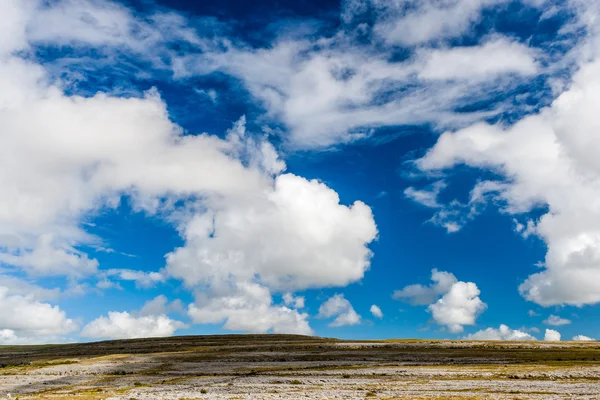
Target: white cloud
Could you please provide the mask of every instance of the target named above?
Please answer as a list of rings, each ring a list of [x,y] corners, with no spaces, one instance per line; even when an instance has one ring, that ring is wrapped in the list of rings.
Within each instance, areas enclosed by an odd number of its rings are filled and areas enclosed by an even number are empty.
[[[423,171],[438,171],[462,164],[492,171],[504,178],[493,182],[498,186],[492,194],[497,204],[503,204],[502,211],[511,215],[526,214],[535,209],[547,209],[540,218],[522,227],[521,232],[539,237],[545,241],[548,250],[541,271],[530,276],[519,288],[523,297],[543,306],[568,304],[577,306],[600,303],[600,215],[597,203],[600,193],[600,167],[596,153],[600,145],[596,133],[598,129],[597,110],[600,104],[600,33],[595,22],[599,16],[597,4],[574,0],[569,3],[578,16],[573,24],[564,28],[580,30],[576,46],[566,57],[565,62],[572,63],[576,72],[569,82],[564,82],[557,89],[559,95],[552,104],[534,115],[528,115],[513,125],[479,123],[464,129],[442,134],[437,143],[417,164]]]
[[[218,70],[242,79],[246,87],[267,111],[267,116],[284,124],[287,129],[284,139],[289,146],[302,149],[321,148],[352,141],[369,136],[373,128],[388,126],[430,123],[438,127],[462,126],[505,111],[502,107],[479,112],[455,112],[458,107],[500,92],[516,84],[515,73],[528,76],[537,72],[533,57],[534,51],[500,37],[477,48],[463,49],[466,54],[479,54],[478,50],[498,53],[502,51],[502,60],[494,63],[486,56],[487,63],[469,63],[470,74],[457,61],[463,56],[457,53],[427,50],[402,62],[389,62],[390,54],[359,46],[348,46],[342,35],[336,38],[324,38],[317,50],[310,40],[282,39],[269,48],[252,50],[232,48],[225,52],[203,55],[202,60],[192,57],[186,62],[189,75],[204,74]],[[453,70],[442,74],[440,63],[454,62]]]
[[[480,291],[474,283],[470,282],[456,282],[444,296],[435,303],[430,305],[428,309],[436,323],[442,325],[446,325],[451,333],[458,333],[463,331],[463,325],[475,325],[476,318],[487,308],[486,304],[481,301],[479,297]]]
[[[446,183],[442,181],[438,181],[430,185],[430,189],[422,189],[420,190],[413,187],[408,187],[404,192],[405,196],[410,199],[414,201],[427,207],[434,208],[442,207],[438,202],[438,197],[441,191],[447,187]]]
[[[498,191],[498,185],[488,181],[481,182],[476,185],[471,192],[468,203],[462,203],[456,199],[446,204],[441,203],[437,200],[439,195],[448,185],[443,181],[437,181],[430,185],[430,189],[416,189],[412,187],[407,188],[404,193],[410,199],[427,207],[437,209],[436,213],[433,216],[428,222],[442,227],[446,229],[448,233],[453,233],[457,232],[469,221],[478,215],[488,199],[489,194]]]
[[[166,273],[184,280],[189,288],[214,294],[215,304],[203,301],[201,292],[192,308],[202,321],[205,314],[217,313],[218,302],[234,303],[219,315],[228,328],[254,327],[240,310],[264,312],[260,329],[275,330],[283,326],[306,332],[310,330],[302,313],[272,304],[272,293],[316,287],[343,286],[361,279],[371,263],[369,245],[378,234],[370,207],[361,202],[342,205],[336,192],[318,181],[309,181],[292,174],[282,174],[285,167],[268,141],[247,134],[243,119],[224,137],[188,134],[170,120],[166,106],[155,89],[141,96],[117,97],[101,93],[86,97],[66,95],[61,80],[54,81],[42,66],[21,55],[30,50],[29,42],[117,49],[143,56],[165,68],[155,51],[167,42],[180,39],[203,46],[179,15],[155,15],[139,22],[128,9],[115,3],[66,0],[46,4],[33,14],[36,2],[9,1],[0,5],[0,117],[0,183],[0,262],[24,270],[33,275],[65,275],[76,278],[97,274],[98,262],[81,250],[82,246],[101,246],[102,240],[87,233],[82,222],[116,206],[127,195],[135,209],[173,221],[186,244],[168,255]],[[202,67],[195,57],[190,62],[203,71],[221,70],[241,78],[251,93],[264,103],[269,116],[281,121],[290,130],[289,141],[296,147],[322,147],[363,137],[374,127],[425,122],[438,126],[460,126],[496,113],[495,109],[484,113],[455,113],[456,106],[487,94],[486,87],[472,87],[472,81],[454,84],[443,82],[407,85],[417,79],[418,62],[391,63],[387,53],[376,56],[363,50],[353,52],[334,38],[323,38],[317,48],[312,41],[283,39],[265,49],[253,50],[226,44],[226,52],[207,50]],[[463,0],[441,8],[432,2],[419,4],[398,23],[392,23],[388,42],[398,44],[397,33],[411,26],[430,31],[406,35],[406,40],[415,44],[462,33],[490,2],[482,5]],[[122,270],[114,276],[150,285],[161,281],[162,276]],[[417,24],[441,13],[454,17],[438,27]],[[525,46],[497,39],[522,62]],[[514,62],[502,71],[526,71],[525,65]],[[458,224],[446,223],[448,230],[458,230]],[[185,60],[169,60],[181,62],[181,71],[186,72]],[[478,296],[463,299],[471,305]],[[479,75],[489,73],[489,66],[479,71]],[[502,84],[494,82],[494,90],[501,90]],[[136,318],[119,314],[114,319]],[[394,91],[405,86],[416,90]],[[449,54],[432,53],[443,59]],[[108,316],[103,323],[115,324]],[[505,193],[507,186],[494,192]],[[380,21],[380,28],[391,21]]]
[[[361,317],[354,309],[349,301],[345,298],[343,294],[336,294],[331,297],[320,306],[317,318],[336,318],[328,325],[332,327],[338,327],[350,325],[355,325],[361,323]]]
[[[177,329],[183,328],[186,326],[183,322],[173,320],[165,315],[149,315],[136,317],[126,312],[109,312],[108,317],[102,316],[92,321],[84,327],[80,334],[81,337],[99,339],[121,339],[172,336]]]
[[[464,80],[487,79],[492,79],[501,74],[512,73],[526,75],[536,74],[538,68],[536,64],[534,51],[520,43],[511,41],[503,37],[492,37],[480,45],[468,47],[454,47],[447,49],[439,49],[422,51],[418,56],[423,64],[419,72],[420,79],[449,80],[460,79]]]
[[[523,238],[527,239],[531,236],[536,234],[536,228],[535,223],[532,219],[528,219],[526,223],[526,224],[521,223],[517,220],[513,218],[513,221],[515,225],[515,231],[520,234]]]
[[[418,1],[414,0],[402,1],[389,1],[371,0],[371,3],[378,12],[380,19],[373,30],[388,43],[407,46],[418,45],[430,41],[450,39],[459,36],[467,31],[474,23],[480,19],[483,10],[506,2],[506,0],[454,0],[446,1],[432,0]]]
[[[193,193],[230,193],[260,186],[263,178],[258,170],[244,168],[240,162],[232,160],[225,152],[236,150],[233,140],[225,141],[204,135],[182,138],[177,128],[168,121],[163,104],[154,91],[142,99],[109,98],[101,94],[91,98],[68,98],[56,93],[56,88],[40,89],[27,104],[15,104],[0,119],[0,125],[6,126],[3,137],[5,154],[2,158],[3,171],[17,171],[2,177],[6,189],[0,197],[1,211],[0,245],[7,249],[0,256],[2,262],[21,267],[35,274],[89,274],[95,271],[98,262],[73,249],[75,245],[98,241],[79,229],[79,221],[85,214],[98,210],[101,204],[111,208],[118,203],[118,192],[129,190],[137,206],[152,210],[157,195],[170,193],[175,196]],[[34,139],[41,133],[44,140]]]
[[[571,323],[571,320],[562,318],[558,316],[554,315],[550,315],[547,319],[542,322],[548,325],[557,326],[567,325]]]
[[[53,235],[49,234],[43,234],[38,237],[37,242],[31,250],[22,249],[22,248],[6,253],[0,253],[0,262],[11,265],[20,267],[26,270],[33,275],[41,275],[45,276],[60,275],[68,275],[75,276],[88,275],[96,272],[98,265],[98,261],[94,259],[89,259],[87,255],[79,251],[68,245],[63,247],[54,243]]]
[[[49,289],[39,286],[34,283],[27,280],[21,279],[11,276],[0,274],[0,287],[3,287],[6,291],[6,296],[15,295],[26,296],[26,297],[40,302],[58,299],[63,294],[59,288],[55,288]]]
[[[380,319],[383,318],[384,315],[382,311],[379,306],[375,305],[373,305],[370,307],[370,311],[373,316]]]
[[[155,90],[150,90],[142,97],[114,97],[101,93],[88,97],[68,96],[63,93],[59,82],[52,83],[45,69],[11,52],[27,49],[27,44],[17,40],[0,55],[0,80],[3,90],[0,96],[2,137],[0,141],[1,171],[0,176],[4,189],[0,195],[0,262],[25,269],[32,274],[86,276],[96,272],[99,263],[77,249],[80,245],[98,246],[102,241],[84,231],[81,222],[103,209],[116,207],[122,195],[130,195],[135,209],[153,212],[177,199],[197,195],[227,195],[243,193],[269,184],[270,178],[262,171],[273,166],[264,164],[272,161],[272,149],[266,144],[239,137],[234,132],[224,140],[210,135],[184,135],[181,129],[169,120],[166,107]],[[255,164],[246,167],[240,159],[242,152],[250,157],[256,153]],[[25,2],[17,2],[16,8],[25,7]],[[13,28],[25,30],[25,24]],[[167,196],[167,203],[160,203]],[[108,17],[105,22],[113,23]]]
[[[388,44],[403,46],[416,46],[431,42],[445,41],[469,33],[471,28],[481,20],[483,11],[503,7],[511,1],[507,0],[356,0],[343,0],[342,5],[342,21],[347,24],[352,22],[355,18],[368,13],[376,19],[374,29],[375,33]],[[524,4],[535,7],[544,8],[546,0],[522,0]]]
[[[596,339],[587,336],[581,335],[575,335],[572,340],[575,341],[595,341]]]
[[[264,48],[258,48],[224,37],[203,37],[191,27],[199,25],[174,12],[150,14],[140,19],[120,3],[79,0],[60,0],[39,10],[26,21],[28,39],[33,42],[63,46],[92,46],[108,54],[111,61],[142,59],[161,72],[168,70],[178,79],[220,71],[241,79],[251,94],[263,104],[269,118],[286,125],[285,142],[295,148],[322,148],[369,136],[373,128],[406,124],[430,124],[447,127],[462,126],[502,112],[504,107],[483,112],[456,112],[456,109],[514,86],[514,82],[493,80],[501,75],[516,73],[526,75],[536,73],[535,52],[523,45],[498,35],[477,46],[456,50],[424,50],[404,61],[390,62],[393,49],[356,42],[351,33],[343,29],[330,36],[320,36],[312,29],[306,29],[310,34],[282,35]],[[374,7],[379,19],[373,30],[391,44],[421,45],[432,40],[448,38],[462,33],[478,19],[483,9],[508,2],[503,0],[410,1],[410,8],[405,2],[355,1],[346,1],[343,19],[351,19],[352,14]],[[183,54],[171,49],[174,42],[200,51]],[[216,99],[214,90],[197,89],[200,94]],[[106,60],[94,61],[87,58],[82,63],[88,68],[90,63],[106,64]],[[205,25],[213,25],[218,33],[218,23],[207,19]],[[451,77],[461,77],[460,82],[447,82]],[[149,72],[140,70],[138,74],[144,76]],[[495,82],[484,82],[487,76]]]
[[[370,264],[371,251],[366,246],[376,238],[377,230],[370,207],[361,202],[356,202],[350,207],[340,204],[337,193],[322,183],[315,180],[310,181],[292,174],[276,176],[274,186],[246,192],[243,196],[219,200],[212,212],[195,216],[184,225],[185,246],[177,249],[167,256],[167,273],[182,279],[189,285],[208,284],[215,285],[233,278],[239,281],[249,282],[257,277],[261,283],[274,290],[296,290],[314,287],[343,286],[361,279]]]
[[[213,293],[209,295],[204,293],[197,295],[196,303],[189,306],[188,313],[195,323],[208,324],[224,323],[223,329],[259,333],[268,333],[266,332],[311,335],[313,332],[308,323],[308,314],[283,306],[273,304],[271,294],[268,289],[256,284],[245,284],[239,283],[233,290],[229,289],[222,294]]]
[[[214,89],[206,90],[200,89],[196,89],[195,92],[202,96],[208,97],[213,103],[216,103],[218,99],[218,94]]]
[[[4,1],[0,6],[0,13],[3,17],[3,22],[0,26],[0,54],[7,54],[18,49],[23,48],[27,46],[27,40],[23,26],[27,23],[30,13],[34,10],[35,2]]]
[[[560,341],[561,339],[561,335],[558,331],[550,329],[546,329],[544,339],[544,341]]]
[[[541,315],[537,313],[533,310],[529,310],[528,312],[528,316],[533,317],[534,317]]]
[[[183,313],[184,311],[183,306],[181,301],[177,299],[172,302],[169,302],[167,297],[163,295],[159,295],[153,299],[146,302],[141,309],[139,313],[141,316],[164,315],[176,312],[177,313]]]
[[[137,23],[128,9],[115,2],[103,2],[80,0],[61,0],[50,6],[40,7],[32,17],[31,27],[28,32],[29,39],[35,42],[57,42],[65,45],[84,44],[94,46],[112,45],[117,46],[126,46],[142,52],[141,43],[150,44],[155,38],[151,31],[145,25]],[[135,30],[142,30],[136,35]]]
[[[302,296],[294,296],[294,295],[290,293],[286,293],[283,295],[283,299],[286,306],[291,306],[296,309],[299,309],[304,308],[305,304],[305,298]]]
[[[433,303],[442,295],[450,291],[453,285],[458,282],[455,276],[451,273],[443,271],[439,271],[433,268],[431,276],[433,283],[428,286],[424,286],[420,284],[409,285],[400,290],[396,290],[393,295],[394,299],[406,301],[413,305],[427,305]]]
[[[431,313],[434,320],[437,324],[446,326],[453,333],[463,332],[463,325],[474,325],[478,316],[488,307],[479,297],[480,292],[476,284],[469,282],[459,282],[452,273],[432,269],[431,279],[434,283],[428,286],[417,284],[410,285],[394,292],[393,297],[395,299],[407,301],[413,305],[424,305],[429,304],[427,311]]]
[[[150,62],[153,67],[159,69],[167,69],[174,68],[171,53],[167,50],[170,44],[182,41],[194,46],[203,47],[207,42],[200,38],[185,18],[176,12],[158,11],[140,18],[136,17],[133,11],[118,2],[112,1],[78,0],[59,0],[49,4],[43,4],[38,0],[29,0],[28,4],[37,5],[34,12],[30,12],[29,19],[22,22],[27,28],[27,39],[34,44],[50,44],[63,47],[92,47],[107,55],[106,61],[115,63],[115,53],[133,54]],[[203,21],[208,25],[210,20]]]
[[[3,329],[1,330],[0,331],[0,343],[3,344],[9,344],[16,343],[18,342],[18,338],[15,332],[15,331],[8,329]]]
[[[165,281],[165,276],[159,272],[151,272],[122,269],[109,269],[100,273],[99,276],[105,278],[100,282],[106,282],[107,278],[112,278],[124,281],[135,281],[136,287],[143,288],[148,288],[156,286],[157,284]]]
[[[506,325],[502,324],[498,329],[492,328],[488,328],[484,330],[481,330],[473,334],[468,335],[463,339],[470,340],[509,340],[514,341],[533,340],[537,340],[536,338],[529,334],[520,330],[514,330],[510,328]]]
[[[312,334],[312,329],[308,326],[307,316],[287,307],[272,305],[271,291],[298,290],[317,287],[342,286],[361,279],[369,267],[371,253],[367,246],[376,237],[377,231],[370,208],[360,201],[349,207],[340,204],[338,194],[318,181],[309,181],[291,174],[276,176],[273,187],[254,192],[249,191],[242,197],[220,200],[213,213],[195,216],[185,223],[183,230],[186,243],[167,256],[167,272],[172,276],[180,278],[190,287],[200,286],[214,293],[209,301],[198,295],[196,303],[190,307],[190,315],[196,323],[218,323],[224,321],[223,329],[265,332]],[[297,309],[303,306],[301,298],[290,298],[286,296],[283,301]]]
[[[57,340],[60,336],[68,334],[78,329],[77,324],[66,316],[65,312],[58,307],[36,300],[33,295],[26,296],[22,295],[10,294],[10,288],[0,287],[0,343],[10,344],[41,343],[51,340]]]
[[[480,124],[455,132],[444,133],[434,147],[418,164],[425,170],[443,169],[462,163],[475,167],[490,168],[510,179],[498,187],[495,197],[506,204],[502,211],[512,214],[525,213],[540,205],[547,205],[551,211],[541,217],[535,224],[535,233],[545,241],[548,247],[544,270],[531,276],[521,285],[520,290],[524,297],[541,305],[569,304],[580,305],[600,302],[600,278],[599,247],[600,217],[594,200],[600,193],[600,171],[588,149],[594,149],[595,115],[594,103],[600,101],[596,86],[600,86],[600,61],[584,65],[575,77],[573,85],[554,102],[551,108],[523,119],[513,126],[506,128],[496,125]]]
[[[11,36],[0,43],[0,104],[1,112],[0,165],[0,262],[33,275],[67,275],[75,280],[95,275],[99,278],[98,287],[117,287],[113,279],[135,281],[139,287],[150,287],[170,277],[180,277],[198,295],[192,310],[197,317],[217,306],[202,302],[202,292],[215,294],[215,305],[220,301],[250,301],[251,307],[225,308],[225,329],[311,332],[305,314],[272,304],[271,293],[318,287],[343,286],[361,279],[370,265],[371,252],[368,247],[378,234],[370,207],[359,201],[347,206],[340,203],[338,194],[323,183],[286,173],[274,147],[263,137],[246,132],[244,117],[222,138],[205,134],[188,134],[169,119],[167,107],[156,90],[123,98],[101,93],[85,97],[66,95],[61,80],[54,80],[42,66],[20,56],[29,50],[29,42],[71,46],[98,46],[103,51],[116,48],[134,52],[152,52],[172,38],[169,30],[200,46],[191,30],[180,29],[185,22],[176,16],[152,15],[152,23],[138,21],[121,5],[74,0],[65,0],[46,5],[35,14],[24,2],[3,3],[1,17],[12,17],[9,26],[0,24]],[[86,232],[84,223],[99,213],[116,208],[125,195],[134,210],[172,221],[184,240],[184,246],[169,253],[165,271],[149,273],[124,269],[103,271],[81,248],[105,248],[103,240]],[[88,325],[88,333],[105,329],[112,335],[128,336],[129,324],[139,320],[144,332],[164,334],[177,325],[157,316],[138,317],[115,312]],[[258,309],[265,320],[256,327],[250,321]],[[247,294],[255,290],[261,292],[259,297]],[[297,298],[294,307],[299,308],[302,302]]]
[[[85,338],[104,339],[116,339],[172,336],[178,329],[182,329],[188,327],[185,323],[170,318],[166,315],[174,312],[183,313],[183,307],[180,300],[169,302],[167,296],[160,295],[146,302],[139,311],[129,312],[118,312],[116,311],[108,312],[108,316],[101,316],[90,322],[82,329],[80,336]]]
[[[96,287],[99,289],[105,290],[112,289],[123,290],[123,288],[118,282],[114,282],[106,278],[103,278],[96,283]]]

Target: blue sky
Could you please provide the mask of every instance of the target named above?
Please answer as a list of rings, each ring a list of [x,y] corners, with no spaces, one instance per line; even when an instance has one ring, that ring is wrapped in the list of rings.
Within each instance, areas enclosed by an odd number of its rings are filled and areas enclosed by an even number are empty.
[[[493,0],[394,0],[211,2],[184,1],[8,0],[0,8],[0,184],[0,344],[62,342],[169,335],[242,332],[310,334],[344,338],[406,338],[584,340],[597,337],[600,290],[600,165],[597,161],[600,95],[600,5],[597,1]]]

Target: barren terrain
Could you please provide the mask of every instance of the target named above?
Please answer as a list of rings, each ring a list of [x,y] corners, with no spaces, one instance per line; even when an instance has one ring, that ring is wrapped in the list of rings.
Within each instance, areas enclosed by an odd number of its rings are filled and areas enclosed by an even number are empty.
[[[288,335],[227,335],[165,338],[47,346],[0,346],[0,398],[39,399],[174,399],[179,400],[202,399],[406,399],[600,399],[600,343],[588,343],[417,341],[364,341],[356,342]]]

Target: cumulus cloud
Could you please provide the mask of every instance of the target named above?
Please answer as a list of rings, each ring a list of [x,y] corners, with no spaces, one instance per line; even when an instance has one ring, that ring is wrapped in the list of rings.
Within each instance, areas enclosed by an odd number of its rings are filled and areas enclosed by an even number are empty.
[[[355,325],[361,323],[361,317],[354,309],[349,301],[345,298],[343,294],[335,294],[321,305],[319,309],[318,318],[336,318],[328,325],[332,327],[339,327],[349,325]]]
[[[4,250],[0,253],[0,261],[39,275],[88,275],[96,272],[97,262],[74,248],[78,245],[95,243],[99,240],[81,230],[79,223],[84,216],[103,207],[115,207],[119,202],[119,192],[129,191],[137,207],[152,212],[158,195],[170,193],[176,196],[197,192],[230,192],[256,185],[264,179],[258,170],[245,168],[240,162],[232,160],[226,152],[233,151],[236,144],[202,135],[182,139],[179,129],[167,119],[165,107],[156,92],[150,92],[143,98],[113,98],[103,95],[88,98],[66,97],[51,86],[40,85],[38,76],[29,77],[28,69],[38,67],[24,64],[20,67],[31,82],[15,87],[29,100],[25,104],[4,91],[5,99],[11,106],[0,118],[0,125],[5,126],[3,170],[20,171],[2,178],[6,188],[0,200],[4,210],[0,216],[0,244]],[[14,86],[19,84],[19,79],[11,79],[11,71],[0,74]],[[221,182],[217,182],[217,174],[206,172],[212,168],[223,173]],[[180,170],[188,171],[184,177]]]
[[[218,324],[223,323],[223,329],[258,333],[281,333],[309,335],[313,334],[308,321],[308,314],[280,305],[273,304],[272,296],[268,289],[257,284],[239,283],[234,290],[229,289],[222,293],[214,293],[209,296],[204,293],[197,295],[196,303],[189,305],[188,313],[193,322],[205,324]]]
[[[294,308],[299,309],[304,308],[305,304],[305,298],[302,296],[294,296],[294,295],[290,293],[286,293],[283,295],[283,299],[286,306],[290,306]]]
[[[379,306],[375,305],[373,305],[370,307],[370,311],[373,316],[380,319],[384,316],[382,311]]]
[[[361,279],[370,264],[371,251],[366,246],[376,238],[377,230],[370,207],[359,201],[350,206],[341,204],[337,193],[322,183],[315,180],[310,181],[292,174],[284,174],[276,177],[273,186],[259,191],[249,191],[241,198],[222,199],[214,208],[214,212],[194,216],[185,226],[184,237],[187,243],[167,256],[167,271],[173,276],[181,278],[189,285],[228,280],[232,276],[242,280],[250,280],[258,275],[261,282],[271,288],[279,290],[298,290],[314,287],[343,286]]]
[[[558,326],[567,325],[571,323],[571,320],[559,317],[559,316],[554,315],[550,315],[547,319],[543,321],[545,324],[554,326]]]
[[[423,171],[437,171],[451,168],[461,164],[493,171],[505,179],[485,181],[496,186],[491,194],[504,213],[512,215],[525,215],[533,210],[548,210],[541,216],[520,229],[540,238],[547,244],[547,253],[540,272],[533,274],[520,285],[519,290],[523,297],[543,306],[567,304],[578,306],[600,302],[600,216],[596,201],[600,192],[600,167],[596,153],[600,143],[597,139],[598,120],[596,111],[600,102],[600,59],[599,32],[597,27],[598,5],[573,0],[571,4],[578,15],[574,24],[584,34],[578,38],[578,44],[568,55],[569,62],[574,63],[576,72],[553,103],[536,114],[528,115],[511,125],[480,123],[441,135],[436,144],[417,164]]]
[[[580,305],[597,303],[600,299],[597,285],[600,268],[597,262],[597,213],[594,201],[600,180],[592,161],[586,154],[593,145],[582,146],[583,141],[593,137],[595,112],[590,108],[598,92],[593,89],[600,81],[600,63],[592,62],[582,67],[575,77],[573,86],[557,99],[551,107],[536,115],[526,117],[514,125],[506,128],[498,125],[480,124],[455,132],[442,134],[434,148],[417,163],[425,170],[442,169],[463,163],[476,167],[491,168],[511,179],[497,186],[495,197],[506,204],[502,211],[513,214],[524,213],[546,203],[552,211],[542,216],[535,224],[535,232],[546,242],[548,249],[543,271],[530,276],[519,288],[524,297],[541,305],[567,304]]]
[[[166,105],[155,88],[123,97],[100,92],[86,97],[64,93],[62,82],[25,55],[33,44],[101,47],[104,52],[120,47],[134,53],[155,50],[174,39],[202,46],[197,37],[177,15],[153,15],[150,20],[140,21],[125,7],[111,3],[62,0],[35,10],[28,2],[9,1],[2,4],[3,29],[8,35],[0,45],[0,97],[2,137],[0,141],[0,177],[4,189],[0,195],[0,263],[36,276],[68,276],[74,281],[97,275],[99,288],[119,287],[118,281],[134,281],[138,287],[150,287],[175,276],[198,296],[188,310],[196,322],[223,320],[225,329],[310,333],[306,315],[295,311],[302,305],[299,297],[290,308],[273,304],[271,293],[292,293],[300,289],[347,285],[361,279],[370,266],[371,252],[367,246],[378,236],[371,209],[360,200],[345,206],[336,192],[321,182],[284,172],[285,164],[264,135],[247,132],[243,116],[223,137],[184,131],[170,120]],[[185,243],[167,255],[166,268],[158,273],[119,269],[102,270],[97,261],[80,249],[105,247],[102,239],[87,232],[85,222],[101,212],[117,208],[122,201],[128,201],[134,210],[172,223]],[[137,320],[143,328],[131,334],[168,334],[179,324],[159,315],[136,316],[125,313],[112,313],[89,324],[84,331],[89,335],[108,334],[126,337]],[[253,325],[255,311],[263,320]],[[203,294],[209,294],[213,301],[206,301]]]
[[[4,329],[0,330],[0,342],[4,345],[9,344],[18,343],[18,338],[16,335],[15,331],[8,329]]]
[[[413,305],[424,305],[429,304],[427,311],[431,313],[433,319],[437,324],[446,326],[452,334],[462,332],[464,325],[474,325],[478,316],[488,307],[479,297],[480,292],[475,283],[458,281],[452,273],[441,271],[433,268],[431,278],[433,282],[429,287],[418,284],[410,285],[394,292],[393,298],[400,300],[407,301]]]
[[[376,238],[377,230],[370,208],[360,201],[348,207],[340,204],[338,194],[317,180],[310,181],[292,174],[276,176],[273,187],[247,193],[242,197],[219,201],[213,212],[195,216],[187,221],[183,230],[186,244],[168,255],[166,271],[172,276],[182,279],[188,286],[210,286],[215,301],[207,302],[201,299],[189,311],[195,321],[225,321],[224,329],[240,330],[289,332],[310,334],[312,330],[307,325],[306,315],[286,307],[272,306],[271,291],[286,291],[320,287],[343,286],[361,279],[370,265],[371,250],[366,246]],[[263,319],[256,318],[255,312],[263,315]],[[299,300],[294,307],[299,309]]]
[[[184,135],[181,129],[169,120],[166,106],[156,90],[150,90],[140,97],[117,97],[101,93],[87,97],[64,94],[60,82],[53,81],[46,70],[36,63],[22,58],[22,54],[30,50],[25,31],[34,14],[28,2],[10,2],[7,13],[16,17],[9,20],[10,38],[4,42],[0,56],[0,81],[4,89],[0,95],[2,136],[1,146],[2,171],[13,171],[0,176],[4,189],[0,197],[0,262],[23,269],[33,275],[65,275],[82,277],[96,273],[99,263],[77,248],[82,245],[99,246],[102,240],[84,231],[81,222],[101,210],[118,207],[122,195],[128,195],[135,210],[155,213],[171,206],[177,199],[212,195],[223,196],[239,194],[269,185],[270,177],[262,171],[272,168],[274,150],[265,143],[257,142],[231,134],[225,139],[207,135]],[[74,3],[75,8],[89,7],[90,15],[104,15],[97,22],[101,24],[118,24],[121,19],[97,11],[92,3],[82,1]],[[58,2],[45,8],[43,12],[63,12],[65,3]],[[83,33],[79,38],[92,45],[97,42]],[[255,164],[246,166],[240,158],[254,158]]]
[[[184,323],[177,321],[171,319],[165,315],[149,315],[136,317],[127,312],[109,312],[108,317],[102,316],[94,320],[85,326],[79,335],[84,338],[105,339],[123,339],[153,337],[161,337],[172,336],[175,331],[186,326]]]
[[[34,300],[43,302],[52,300],[56,300],[64,294],[60,289],[55,287],[50,289],[39,286],[30,281],[7,275],[0,274],[0,287],[3,287],[6,291],[6,295],[19,295],[27,297]]]
[[[463,325],[475,325],[476,319],[487,307],[485,303],[481,301],[479,297],[480,291],[474,283],[470,282],[456,282],[445,295],[435,303],[431,304],[428,309],[436,323],[447,326],[450,332],[457,333],[464,331]]]
[[[188,327],[185,323],[170,318],[167,314],[175,312],[183,312],[183,307],[180,300],[169,302],[167,296],[160,295],[146,302],[140,310],[131,312],[124,311],[122,312],[114,311],[108,312],[108,316],[101,316],[88,323],[81,331],[80,336],[85,338],[102,339],[122,339],[152,337],[163,337],[172,336],[178,329],[182,329]]]
[[[544,341],[560,341],[561,339],[561,335],[558,331],[550,329],[546,329],[544,339]]]
[[[30,251],[23,248],[18,248],[8,253],[0,253],[0,262],[25,269],[33,275],[43,276],[64,275],[76,276],[87,275],[96,272],[98,265],[98,261],[94,259],[89,259],[87,254],[81,252],[70,246],[66,246],[61,248],[54,245],[54,239],[52,234],[41,234],[34,246]]]
[[[33,295],[24,295],[10,294],[11,290],[5,287],[0,287],[0,343],[9,344],[40,343],[57,340],[62,336],[73,332],[78,329],[77,323],[71,319],[67,318],[66,313],[56,306],[36,300]]]
[[[431,275],[432,284],[425,286],[418,284],[409,285],[400,290],[396,290],[393,294],[393,298],[399,300],[406,301],[413,305],[427,305],[433,303],[442,295],[450,291],[453,285],[458,282],[455,276],[451,273],[443,271],[438,271],[437,269],[433,269]]]
[[[139,313],[141,316],[162,315],[166,315],[172,313],[183,313],[184,311],[183,304],[179,299],[169,302],[168,299],[165,295],[159,295],[153,299],[146,302],[141,309]]]
[[[506,325],[502,324],[497,328],[488,328],[484,330],[481,330],[475,333],[467,335],[464,339],[469,340],[512,340],[510,341],[538,340],[530,334],[520,330],[514,330]]]
[[[343,205],[336,192],[323,183],[288,173],[267,137],[247,132],[243,118],[223,137],[184,131],[169,119],[167,106],[155,89],[121,96],[104,93],[82,96],[64,90],[68,83],[28,56],[36,45],[94,48],[116,58],[102,57],[101,63],[131,57],[149,62],[150,68],[169,69],[177,78],[220,71],[240,79],[252,96],[263,104],[267,118],[286,128],[282,141],[294,148],[322,148],[368,136],[373,128],[403,124],[423,124],[454,129],[504,112],[503,107],[470,113],[464,107],[514,87],[515,74],[526,80],[540,71],[535,50],[498,35],[472,47],[422,49],[401,62],[391,61],[393,49],[355,45],[347,31],[320,38],[282,38],[260,49],[226,40],[211,42],[200,38],[181,15],[156,13],[139,19],[125,6],[110,2],[64,0],[43,4],[8,0],[0,4],[0,127],[3,133],[0,142],[0,263],[33,276],[68,276],[72,281],[99,275],[101,288],[119,284],[108,279],[135,281],[142,288],[175,276],[197,295],[187,312],[198,323],[220,323],[233,330],[311,332],[298,298],[283,298],[284,305],[274,304],[272,295],[312,288],[343,286],[361,279],[370,266],[370,245],[378,235],[370,207],[359,201]],[[507,212],[525,211],[538,204],[548,204],[553,213],[535,224],[535,231],[550,244],[544,271],[531,277],[521,288],[526,297],[544,305],[560,303],[583,304],[597,301],[594,245],[598,240],[593,222],[594,204],[577,212],[575,204],[597,197],[588,175],[578,172],[596,159],[590,155],[557,169],[548,159],[569,159],[590,147],[580,138],[559,134],[573,116],[579,131],[594,127],[578,114],[596,108],[579,106],[578,97],[593,98],[595,91],[584,78],[553,116],[558,135],[534,134],[552,123],[531,123],[534,133],[529,147],[512,143],[518,135],[484,123],[468,129],[485,131],[478,143],[485,148],[452,143],[452,131],[442,136],[434,149],[418,164],[423,170],[443,169],[461,161],[497,169],[514,180],[508,183],[480,182],[471,197],[487,192],[508,202]],[[117,208],[122,201],[129,201],[133,209],[171,222],[185,243],[168,254],[165,270],[151,273],[123,269],[107,271],[81,249],[103,247],[102,239],[87,232],[83,223],[101,212]],[[389,46],[413,46],[456,37],[473,25],[485,9],[504,3],[500,0],[473,2],[469,0],[415,2],[406,10],[404,2],[352,1],[345,4],[344,19],[349,24],[354,16],[373,8],[377,17],[373,32]],[[472,323],[483,308],[476,285],[455,280],[447,288],[441,280],[428,287],[404,288],[398,296],[429,307],[434,318],[453,330]],[[156,325],[165,333],[176,323],[159,315],[134,316],[124,312],[98,319],[96,331],[127,331],[137,320],[151,332]],[[437,219],[451,232],[461,228],[454,218],[464,206],[439,210]],[[546,191],[554,182],[541,179],[536,190],[524,189],[523,182],[534,182],[544,171],[565,185],[550,196]],[[406,195],[439,207],[436,191],[429,194],[413,189]],[[168,50],[175,41],[195,48],[198,55],[176,55]],[[336,317],[340,324],[361,320],[351,306]],[[570,298],[560,292],[580,281],[589,282]],[[540,137],[541,150],[551,153],[534,160]],[[577,272],[565,273],[567,263],[581,266]],[[502,57],[496,63],[480,54]],[[575,202],[561,195],[572,191]],[[7,337],[18,331],[8,329],[2,334]],[[461,63],[465,57],[478,62]],[[442,24],[427,24],[433,18]]]
[[[572,340],[575,341],[595,341],[596,339],[587,336],[581,335],[575,335]]]

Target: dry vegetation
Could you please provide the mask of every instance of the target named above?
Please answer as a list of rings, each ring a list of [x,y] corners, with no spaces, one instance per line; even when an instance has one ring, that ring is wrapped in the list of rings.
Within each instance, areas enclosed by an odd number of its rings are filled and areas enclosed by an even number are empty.
[[[490,342],[418,341],[372,341],[350,342],[328,339],[283,335],[227,335],[120,341],[68,345],[0,347],[0,398],[7,397],[23,399],[140,399],[174,399],[179,400],[218,399],[230,400],[259,399],[511,399],[600,398],[600,343]]]

